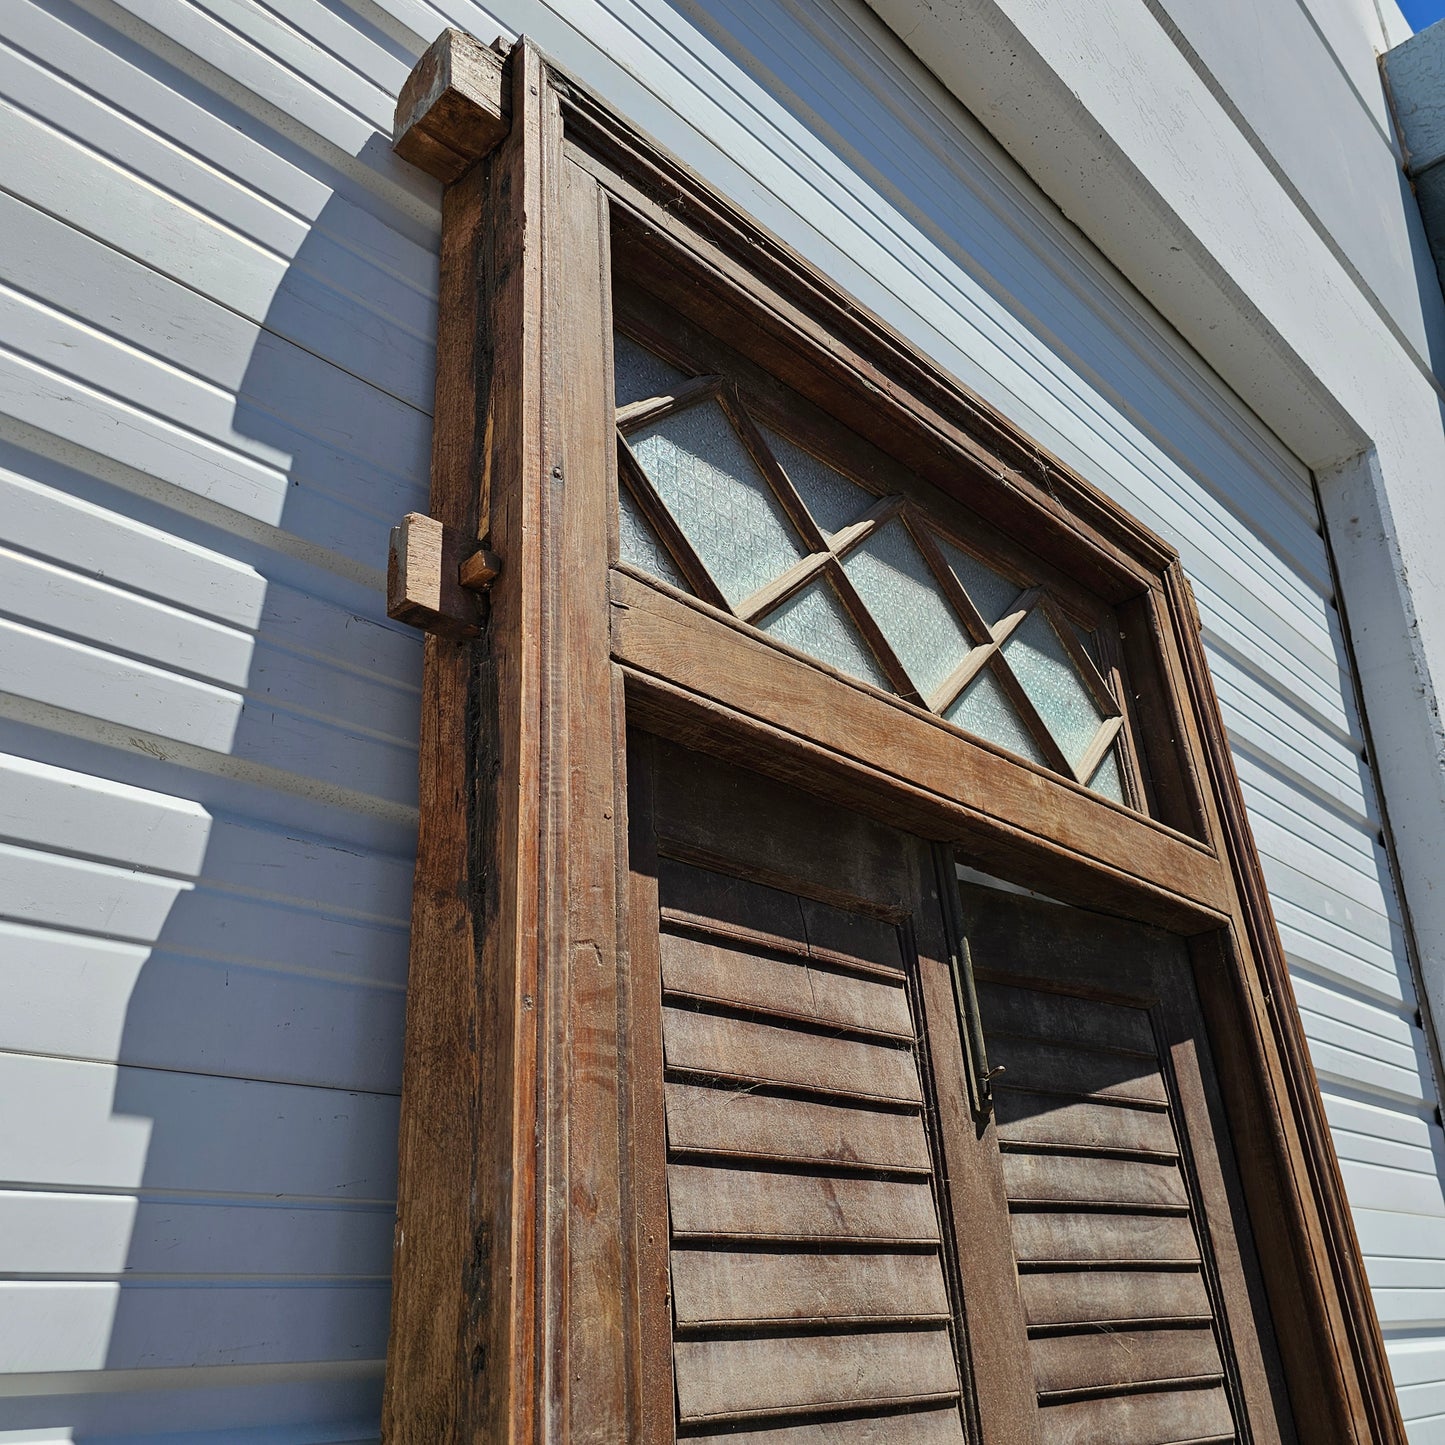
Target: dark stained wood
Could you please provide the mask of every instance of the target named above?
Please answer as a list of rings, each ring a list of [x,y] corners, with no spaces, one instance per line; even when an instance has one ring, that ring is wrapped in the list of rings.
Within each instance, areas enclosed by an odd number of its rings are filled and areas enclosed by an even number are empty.
[[[1046,1441],[1061,1423],[1108,1440],[1108,1429],[1134,1430],[1140,1419],[1124,1401],[1147,1382],[1207,1376],[1225,1393],[1231,1419],[1259,1445],[1296,1439],[1289,1400],[1279,1377],[1273,1320],[1246,1262],[1253,1259],[1252,1232],[1224,1173],[1231,1150],[1206,1084],[1209,1050],[1184,944],[1156,930],[994,890],[960,887],[974,956],[989,963],[984,997],[997,1008],[1001,1033],[986,1010],[982,1017],[991,1059],[1007,1067],[1016,1061],[1027,1090],[999,1088],[999,1107],[1013,1116],[1003,1131],[1034,1135],[1035,1147],[1008,1152],[1005,1163],[1014,1247],[1024,1285],[1048,1277],[1047,1296],[1030,1301],[1030,1346]],[[1116,1323],[1151,1319],[1171,1325],[1171,1334],[1152,1329],[1135,1337],[1153,1343],[1147,1357],[1113,1380],[1091,1332],[1063,1328],[1069,1318],[1093,1325],[1102,1306]],[[1111,1123],[1152,1119],[1173,1137],[1174,1158],[1118,1155],[1118,1132],[1082,1126],[1081,1114],[1104,1110]],[[1208,1341],[1207,1364],[1186,1371],[1164,1345],[1183,1350],[1191,1339]],[[1056,1029],[1070,1040],[1049,1067],[1042,1052]],[[1071,1414],[1057,1403],[1088,1392]],[[1181,1273],[1191,1282],[1189,1298],[1170,1277]],[[1094,1280],[1109,1279],[1110,1298]],[[1161,1441],[1195,1438],[1165,1434]]]
[[[544,1023],[549,1026],[548,1193],[543,1209],[551,1287],[545,1350],[552,1437],[600,1444],[636,1434],[646,1383],[631,1377],[636,1344],[623,1326],[633,1307],[624,1233],[631,1152],[620,1068],[627,897],[625,731],[620,692],[607,657],[607,571],[618,484],[609,412],[612,376],[607,206],[592,180],[562,158],[557,94],[540,64],[536,81],[546,101],[542,177],[554,223],[546,229],[544,303],[554,306],[552,346],[543,338],[543,366],[553,415],[543,417],[549,447],[539,458],[543,584],[534,623],[542,643],[544,742],[537,877],[548,932],[541,940]]]
[[[815,1033],[678,1008],[664,1008],[665,1059],[670,1070],[744,1083],[823,1092],[880,1103],[921,1103],[919,1081],[911,1050],[837,1037],[834,1033]]]
[[[997,1080],[995,1110],[1000,1138],[1005,1144],[1048,1148],[1090,1155],[1171,1158],[1177,1153],[1174,1132],[1167,1113],[1106,1103],[1061,1101],[1057,1096],[1032,1094],[1007,1087],[1007,1072]]]
[[[457,181],[472,165],[488,156],[506,137],[510,127],[511,99],[504,78],[502,56],[461,30],[448,29],[431,44],[413,69],[401,91],[395,113],[393,148],[401,157],[445,183]]]
[[[620,572],[614,572],[612,647],[618,661],[642,674],[667,677],[688,692],[758,719],[766,719],[838,756],[881,765],[898,781],[928,779],[938,807],[949,811],[953,836],[984,820],[1085,855],[1134,879],[1166,880],[1169,891],[1207,911],[1227,904],[1227,881],[1209,852],[1146,819],[1110,808],[1082,789],[1068,789],[1036,767],[965,736],[938,719],[907,711],[866,685],[845,681],[818,663],[800,669],[791,654],[700,605],[671,597]]]
[[[408,1031],[393,1339],[383,1421],[388,1441],[530,1440],[543,1435],[609,1442],[632,1434],[624,1319],[629,1273],[623,1266],[617,1023],[618,740],[606,643],[607,540],[615,503],[608,379],[605,210],[595,184],[563,160],[558,102],[536,49],[519,44],[506,63],[512,123],[495,151],[447,191],[432,513],[507,556],[491,595],[488,628],[472,652],[445,654],[432,742],[446,764],[423,764],[422,807],[446,846],[424,848]],[[573,1200],[613,1225],[574,1232]]]
[[[980,1121],[973,1115],[969,1085],[964,1075],[966,1055],[949,957],[937,872],[923,889],[929,906],[919,914],[920,1000],[931,1065],[937,1080],[934,1103],[955,1251],[954,1262],[962,1284],[966,1332],[980,1423],[991,1445],[1036,1445],[1038,1438],[1024,1324],[1019,1307],[1005,1188],[999,1161],[999,1138],[992,1115]]]
[[[1073,1393],[1115,1391],[1125,1387],[1159,1383],[1222,1382],[1223,1367],[1212,1331],[1207,1327],[1196,1328],[1111,1330],[1049,1337],[1035,1342],[1032,1348],[1039,1394],[1052,1397]]]
[[[813,1160],[851,1168],[926,1172],[930,1166],[922,1124],[917,1112],[891,1113],[805,1099],[782,1100],[748,1091],[669,1082],[666,1089],[668,1141],[675,1154],[701,1154],[736,1159],[779,1161]]]
[[[828,1327],[869,1322],[947,1322],[951,1313],[938,1253],[826,1253],[756,1250],[678,1249],[672,1256],[675,1319],[679,1330],[776,1322]]]
[[[698,1445],[783,1445],[963,1445],[964,1438],[958,1410],[954,1408],[924,1408],[878,1417],[832,1419],[824,1423],[769,1423],[768,1427],[755,1431],[745,1428],[728,1428],[725,1434],[706,1433],[688,1436]]]
[[[937,1396],[893,1369],[885,1393],[872,1338],[855,1332],[870,1320],[942,1322],[941,1347],[949,1358],[948,1399],[962,1391],[953,1338],[968,1310],[989,1323],[967,1339],[974,1405],[998,1442],[1033,1440],[1022,1331],[996,1159],[984,1172],[958,1166],[988,1161],[991,1144],[977,1137],[967,1116],[932,862],[925,846],[818,800],[675,748],[652,745],[660,780],[651,803],[662,864],[659,925],[663,960],[679,949],[695,970],[711,969],[713,994],[745,996],[710,1000],[704,1011],[664,1004],[676,1382],[681,1412],[743,1419],[754,1413],[894,1411],[906,1401]],[[816,961],[841,981],[879,991],[904,1039],[882,1042],[849,1026],[861,1000],[850,993],[841,1009],[822,995],[820,1024],[798,1005],[799,990],[812,991]],[[969,1212],[990,1177],[997,1208],[992,1227]],[[707,1371],[722,1372],[713,1404],[694,1398]],[[726,1340],[693,1341],[695,1333],[731,1322]],[[907,1332],[877,1338],[886,1360]],[[796,1388],[806,1393],[752,1398],[746,1391]],[[766,990],[737,987],[738,979],[766,979]],[[666,999],[678,998],[664,963]],[[968,1218],[968,1246],[957,1232],[959,1218]]]
[[[1030,1273],[1020,1276],[1019,1287],[1026,1320],[1035,1336],[1051,1328],[1074,1328],[1093,1324],[1115,1328],[1166,1321],[1209,1324],[1213,1311],[1204,1281],[1197,1270],[1157,1272],[1144,1270],[1110,1271],[1097,1269],[1079,1273]]]
[[[408,86],[402,135],[423,165],[460,175],[445,196],[432,517],[507,558],[480,639],[426,641],[420,831],[403,1104],[394,1308],[383,1426],[387,1441],[670,1440],[673,1428],[667,1169],[693,1215],[684,1248],[757,1253],[739,1180],[756,1180],[756,1225],[783,1246],[939,1260],[952,1311],[938,1368],[964,1402],[916,1409],[875,1397],[879,1418],[731,1415],[706,1433],[779,1441],[959,1441],[967,1415],[989,1443],[1042,1439],[1107,1445],[1233,1437],[1230,1401],[1251,1400],[1255,1441],[1272,1441],[1286,1379],[1304,1441],[1404,1444],[1386,1358],[1182,572],[1170,549],[602,107],[519,45],[494,96],[484,47],[444,39]],[[1149,823],[755,637],[701,604],[619,573],[609,643],[604,572],[615,541],[616,444],[609,385],[609,243],[629,331],[672,313],[688,344],[658,349],[685,362],[699,337],[725,360],[749,414],[833,458],[875,493],[939,504],[942,529],[1048,588],[1070,622],[1104,631],[1101,659],[1137,726],[1122,735],[1126,789],[1158,810]],[[1161,1034],[1169,1110],[1000,1084],[994,1119],[969,1117],[945,949],[928,934],[928,887],[915,844],[878,849],[891,830],[963,845],[976,865],[1058,896],[1194,935],[1189,957],[1221,1073],[1217,1081],[1196,1025]],[[664,865],[730,869],[792,892],[809,931],[841,912],[894,931],[914,1011],[921,1104],[907,1108],[664,1079],[661,930],[698,938],[698,919],[668,918],[648,849],[661,843]],[[1224,1383],[1190,1390],[1064,1386],[1032,1414],[1029,1350],[1082,1351],[1080,1325],[1202,1320],[1221,1332]],[[1050,1244],[1049,1219],[1181,1218],[1174,1202],[1132,1196],[1172,1167],[1207,1223],[1200,1269],[1011,1269],[1010,1222]],[[624,858],[623,710],[637,722],[770,778],[750,820],[701,775],[681,791],[723,805],[710,832],[659,806]],[[862,1378],[828,1333],[801,1336],[802,1368],[759,1372],[744,1357],[776,1339],[691,1337],[687,1389],[819,1392]],[[1093,947],[1025,961],[1014,988],[1067,965],[1082,1006],[1147,1007],[1169,1025],[1171,1004],[1133,996],[1109,923],[1097,920]],[[674,997],[749,1025],[823,1037],[834,1024],[781,1013],[767,1001],[678,991]],[[818,794],[806,855],[769,827],[784,783]],[[873,943],[849,965],[845,936],[817,969],[883,979]],[[1238,1324],[1279,1321],[1282,1364]],[[1081,1198],[1077,1165],[1095,1155],[1101,1199]],[[1099,1040],[1034,1031],[1027,1038],[1075,1050]],[[809,932],[774,953],[813,965]],[[768,947],[719,917],[727,947]],[[919,1351],[890,1375],[914,1389]],[[1173,1134],[1172,1110],[1213,1124]],[[822,1199],[841,1237],[817,1233]]]
[[[913,1029],[901,975],[894,983],[832,967],[779,960],[726,948],[715,942],[668,933],[662,943],[664,989],[671,995],[728,1005],[819,1025],[911,1041]]]
[[[1010,1152],[1003,1154],[1002,1165],[1008,1198],[1018,1204],[1043,1204],[1111,1208],[1123,1206],[1184,1208],[1187,1204],[1186,1188],[1177,1168],[1170,1163],[1145,1160],[1101,1157],[1076,1157]]]
[[[1021,1266],[1089,1265],[1103,1267],[1133,1263],[1153,1265],[1196,1262],[1199,1256],[1190,1219],[1181,1215],[1119,1214],[1107,1212],[1059,1213],[1029,1211],[1012,1215],[1012,1229],[1016,1256]]]
[[[1075,1097],[1164,1106],[1167,1101],[1166,1088],[1155,1063],[1125,1058],[1116,1052],[1083,1048],[1045,1041],[1017,1039],[1008,1048],[1007,1083],[1009,1088],[1064,1094]]]
[[[626,1322],[632,1336],[631,1385],[636,1402],[637,1436],[642,1445],[670,1445],[674,1438],[670,1253],[668,1133],[674,1131],[673,1118],[664,1091],[659,932],[654,920],[659,917],[659,862],[656,851],[654,746],[650,738],[637,738],[626,752],[629,886],[626,945],[628,966],[623,982],[623,1028],[628,1047],[624,1116],[632,1168],[623,1241],[630,1249],[630,1275],[636,1283]],[[736,1198],[735,1192],[721,1187],[718,1198]]]
[[[1237,1440],[1226,1392],[1217,1386],[1152,1393],[1122,1394],[1053,1405],[1041,1411],[1041,1436],[1043,1445],[1213,1445]]]
[[[473,854],[470,818],[492,802],[476,793],[472,751],[484,755],[495,728],[480,726],[484,712],[495,712],[495,695],[476,686],[473,647],[431,636],[425,643],[419,756],[420,819],[411,929],[409,988],[399,1141],[398,1215],[393,1270],[393,1298],[382,1428],[389,1442],[460,1441],[468,1428],[468,1386],[456,1369],[462,1341],[485,1278],[474,1249],[478,1237],[506,1253],[505,1217],[458,1207],[470,1194],[482,1148],[481,1069],[474,1042],[483,1010],[496,1002],[477,987],[478,967],[485,950],[478,910],[485,869]],[[438,520],[476,538],[485,511],[473,479],[478,399],[479,272],[487,239],[482,225],[488,178],[480,168],[444,195],[437,374],[430,510]],[[495,1063],[503,1076],[510,1070],[510,1051],[501,1039]]]
[[[896,1332],[710,1340],[679,1340],[675,1347],[679,1416],[683,1422],[746,1419],[750,1417],[856,1408],[867,1405],[883,1409],[924,1401],[943,1401],[958,1398],[957,1374],[947,1330],[940,1327]]]
[[[980,1004],[989,1017],[991,1031],[997,1034],[1064,1042],[1087,1047],[1133,1053],[1150,1060],[1157,1058],[1157,1046],[1149,1016],[1138,1008],[1073,996],[980,981],[978,985]]]
[[[884,1178],[674,1163],[668,1170],[671,1225],[676,1238],[814,1242],[891,1243],[899,1246],[937,1243],[940,1231],[929,1182],[914,1178]],[[914,1168],[926,1170],[926,1143]]]

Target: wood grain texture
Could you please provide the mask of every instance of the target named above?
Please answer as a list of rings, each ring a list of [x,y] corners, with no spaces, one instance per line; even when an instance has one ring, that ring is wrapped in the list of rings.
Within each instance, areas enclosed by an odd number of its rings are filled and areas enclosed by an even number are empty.
[[[895,1243],[902,1245],[931,1244],[939,1240],[939,1227],[930,1184],[925,1180],[725,1168],[679,1162],[668,1168],[671,1230],[676,1238],[695,1238]]]
[[[759,1084],[822,1092],[880,1103],[919,1104],[922,1097],[912,1051],[669,1007],[664,1014],[666,1061],[671,1070],[700,1074],[750,1087]]]
[[[879,1417],[834,1419],[823,1423],[771,1424],[756,1431],[745,1426],[730,1428],[723,1434],[704,1433],[688,1437],[705,1445],[775,1445],[896,1445],[963,1445],[964,1436],[958,1408],[925,1408],[908,1410]]]
[[[1133,1323],[1171,1320],[1209,1323],[1213,1311],[1209,1296],[1199,1271],[1094,1270],[1078,1274],[1028,1273],[1020,1276],[1019,1287],[1028,1325],[1035,1331],[1055,1326],[1105,1325],[1118,1328]]]
[[[470,748],[456,745],[457,719],[472,727],[491,696],[477,690],[470,646],[433,637],[426,640],[420,756],[421,815],[413,902],[408,1010],[399,1145],[398,1219],[393,1267],[393,1297],[383,1429],[393,1441],[460,1440],[467,1426],[465,1385],[453,1372],[472,1303],[469,1288],[477,1219],[455,1205],[471,1193],[481,1130],[478,1100],[482,1085],[474,1042],[483,1009],[504,1002],[480,996],[475,981],[485,948],[476,909],[478,882],[469,821],[472,809],[496,805],[478,796]],[[471,480],[477,393],[480,270],[487,239],[482,225],[488,178],[480,172],[446,194],[441,282],[447,330],[440,336],[430,507],[439,521],[475,536],[484,504]],[[504,1080],[510,1053],[497,1060]],[[486,749],[490,730],[471,745]]]
[[[500,55],[461,30],[447,29],[431,44],[412,70],[398,98],[393,129],[393,148],[399,156],[446,184],[458,180],[471,165],[484,158],[505,139],[510,128],[511,101]]]
[[[1090,1399],[1048,1406],[1040,1411],[1042,1445],[1178,1445],[1222,1445],[1237,1438],[1224,1389],[1204,1387],[1159,1393],[1119,1394],[1100,1400]]]
[[[1229,1140],[1201,1073],[1210,1053],[1181,942],[1167,934],[1072,909],[968,886],[961,889],[972,942],[993,970],[985,991],[1004,1032],[983,1017],[991,1058],[1020,1061],[1028,1091],[1000,1090],[1000,1104],[1032,1125],[1070,1115],[1052,1127],[1053,1140],[1016,1141],[1004,1156],[1014,1252],[1018,1260],[1043,1437],[1062,1429],[1108,1440],[1110,1430],[1172,1428],[1172,1415],[1139,1414],[1131,1402],[1139,1392],[1221,1389],[1231,1422],[1259,1442],[1293,1441],[1295,1428],[1276,1373],[1273,1321],[1244,1262],[1254,1256],[1251,1232],[1226,1182]],[[1174,1154],[1121,1156],[1111,1135],[1075,1111],[1098,1110],[1155,1121],[1173,1137]],[[1050,1047],[1058,1034],[1089,1039],[1088,1046]]]
[[[901,977],[892,984],[811,961],[780,961],[717,946],[706,941],[668,933],[662,938],[663,984],[668,993],[825,1026],[901,1039],[911,1039],[914,1032]]]
[[[802,667],[783,649],[737,630],[731,619],[614,571],[612,646],[617,661],[645,675],[668,678],[690,692],[805,739],[838,756],[884,766],[895,783],[928,778],[934,815],[924,823],[922,807],[913,816],[931,832],[941,826],[956,834],[996,834],[1010,830],[1066,848],[1132,880],[1163,879],[1178,899],[1174,919],[1187,918],[1194,904],[1193,923],[1224,902],[1226,881],[1210,854],[1148,821],[1107,807],[1081,789],[1068,789],[1038,770],[967,739],[940,721],[907,711],[866,685],[844,681],[818,663]],[[750,755],[759,757],[764,738],[756,736]]]
[[[1212,1329],[1205,1326],[1191,1328],[1094,1332],[1070,1336],[1060,1335],[1037,1340],[1031,1345],[1039,1394],[1051,1397],[1081,1392],[1117,1390],[1149,1384],[1206,1381],[1217,1383],[1222,1379],[1223,1367]]]
[[[508,556],[478,651],[454,656],[433,739],[447,783],[423,794],[451,851],[427,865],[426,884],[442,901],[413,946],[439,958],[414,967],[407,1058],[414,1061],[402,1143],[402,1188],[448,1214],[446,1227],[403,1206],[385,1420],[388,1440],[532,1439],[539,1431],[609,1441],[630,1433],[622,1319],[628,1286],[621,1243],[622,1125],[617,1094],[618,762],[606,641],[605,561],[616,488],[608,436],[604,213],[594,184],[565,170],[556,96],[538,53],[525,43],[513,49],[505,69],[513,122],[495,151],[446,193],[448,206],[468,206],[469,226],[451,226],[444,268],[446,316],[433,473],[436,515]],[[571,1236],[571,1198],[586,1198],[611,1226]],[[573,1402],[569,1359],[575,1349],[590,1388]],[[593,883],[583,894],[569,886],[580,875]]]
[[[424,515],[410,512],[391,532],[387,577],[387,613],[390,618],[457,640],[476,636],[480,630],[477,597],[460,582],[460,562],[473,543],[462,533]]]
[[[929,1169],[923,1125],[917,1112],[895,1113],[803,1099],[781,1099],[742,1090],[669,1083],[666,1088],[668,1137],[674,1151],[714,1154],[736,1159],[825,1160],[850,1167],[904,1171]]]
[[[748,1417],[869,1407],[876,1409],[916,1402],[956,1399],[958,1380],[947,1330],[940,1327],[896,1332],[784,1337],[779,1339],[679,1340],[675,1346],[679,1417],[681,1421],[744,1420]]]
[[[916,1254],[810,1253],[681,1249],[672,1253],[675,1320],[679,1329],[774,1322],[824,1326],[898,1320],[947,1322],[951,1311],[937,1252]]]
[[[1170,713],[1156,732],[1172,819],[1206,843],[1125,815],[925,723],[939,738],[910,733],[897,706],[772,647],[748,652],[710,611],[620,575],[613,590],[613,656],[628,669],[626,703],[637,719],[783,779],[801,780],[890,823],[965,842],[985,866],[1190,933],[1230,931],[1204,1005],[1216,1033],[1238,1030],[1224,1089],[1256,1212],[1278,1210],[1263,1271],[1299,1340],[1286,1355],[1295,1381],[1323,1378],[1307,1422],[1319,1438],[1399,1438],[1354,1243],[1337,1188],[1301,1042],[1278,1013],[1288,994],[1281,957],[1259,959],[1271,928],[1236,804],[1215,701],[1169,582],[1170,550],[901,345],[885,329],[577,90],[563,97],[571,154],[611,196],[616,251],[667,303],[693,310],[823,408],[866,396],[854,419],[863,433],[946,490],[967,489],[989,526],[1030,535],[1044,559],[1114,606],[1166,596],[1151,640]],[[517,182],[510,201],[534,228],[497,269],[499,335],[521,337],[506,396],[523,398],[514,414],[489,418],[488,517],[519,544],[523,575],[499,636],[498,697],[522,700],[515,735],[501,716],[499,774],[523,785],[499,812],[528,885],[498,911],[514,952],[495,972],[511,1039],[488,1057],[510,1132],[506,1168],[537,1156],[537,1171],[514,1169],[503,1220],[508,1262],[484,1308],[507,1323],[474,1388],[481,1421],[518,1438],[551,1431],[624,1439],[641,1386],[623,1359],[628,1288],[620,1225],[589,1231],[573,1266],[581,1219],[621,1218],[623,1134],[640,1117],[605,1077],[617,1044],[615,841],[609,854],[591,802],[619,796],[615,771],[588,777],[590,763],[618,755],[616,721],[569,710],[563,683],[578,664],[614,700],[605,653],[594,654],[595,596],[561,585],[566,565],[607,553],[572,551],[555,488],[510,487],[510,476],[570,482],[566,448],[548,450],[560,382],[550,301],[566,289],[556,265],[569,246],[560,205],[561,108],[534,59],[535,86],[513,92],[515,123],[488,175]],[[1000,1090],[1000,1146],[1058,1158],[1113,1144],[1118,1162],[1172,1157],[1119,1131],[1119,1117],[1166,1119],[1165,1111],[1081,1097],[1074,1104],[1043,1088]],[[1171,1420],[1172,1395],[1117,1407],[1118,1441]],[[789,862],[755,827],[736,866],[780,882]],[[818,859],[800,886],[816,901],[840,902],[849,878]],[[1090,1417],[1073,1402],[1049,1407],[1056,1438],[1085,1440]],[[860,1118],[937,1120],[946,1111],[929,1097],[920,1114],[847,1107]],[[746,1388],[726,1350],[695,1376]],[[1174,1150],[1195,1184],[1213,1168],[1206,1156]],[[776,1134],[787,1113],[752,1113],[756,1139]],[[583,501],[576,541],[597,542],[596,511]],[[584,312],[605,292],[598,269],[585,265]],[[583,1010],[574,983],[595,964],[600,985]],[[520,130],[536,165],[512,165],[505,152]],[[570,394],[579,409],[596,377],[580,349],[585,383]],[[1305,1306],[1285,1303],[1293,1276],[1306,1280]],[[713,1107],[714,1141],[748,1118],[726,1119]],[[904,917],[904,894],[868,905]],[[704,863],[710,844],[699,836],[686,860]],[[748,1103],[816,1105],[761,1095]],[[514,1081],[540,1081],[539,1100]],[[505,1169],[479,1170],[483,1188]]]

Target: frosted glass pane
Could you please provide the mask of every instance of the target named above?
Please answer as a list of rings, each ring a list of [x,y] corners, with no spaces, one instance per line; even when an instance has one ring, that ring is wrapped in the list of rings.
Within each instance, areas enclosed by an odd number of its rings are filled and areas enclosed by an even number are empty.
[[[824,578],[791,597],[758,624],[764,632],[848,674],[888,691],[892,690],[830,583]]]
[[[671,394],[680,383],[688,379],[684,373],[620,333],[614,333],[614,362],[616,405],[620,408],[633,402]]]
[[[804,555],[800,542],[770,488],[718,403],[710,400],[655,422],[629,437],[635,455],[728,602],[734,604],[773,579]]]
[[[1036,609],[1011,635],[1001,650],[1028,697],[1038,710],[1066,758],[1074,766],[1081,759],[1096,734],[1103,717],[1057,633],[1042,611]]]
[[[1089,787],[1106,797],[1122,804],[1126,801],[1116,749],[1112,749],[1106,755],[1090,782]]]
[[[973,647],[962,625],[940,591],[924,559],[899,519],[888,522],[843,559],[842,566],[920,693],[926,697],[937,689]]]
[[[939,537],[937,541],[951,570],[986,622],[992,625],[1008,614],[1013,604],[1025,589],[1017,583],[1002,576],[968,553]]]
[[[1036,763],[1043,764],[1044,760],[1038,746],[991,669],[986,666],[952,706],[945,711],[944,717],[967,731],[1004,747]]]
[[[619,555],[621,560],[639,568],[683,590],[690,590],[666,548],[626,487],[619,488]]]
[[[802,498],[821,531],[831,535],[858,519],[878,498],[768,427],[760,425],[760,429],[771,450]]]

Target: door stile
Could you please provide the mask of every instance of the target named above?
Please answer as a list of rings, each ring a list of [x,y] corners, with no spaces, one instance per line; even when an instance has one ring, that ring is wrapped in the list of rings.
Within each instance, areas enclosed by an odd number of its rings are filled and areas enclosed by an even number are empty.
[[[474,826],[496,801],[480,784],[494,772],[498,732],[494,690],[479,686],[487,667],[487,640],[472,644],[432,633],[425,637],[419,743],[419,828],[412,908],[406,1033],[399,1140],[398,1214],[393,1257],[393,1293],[382,1430],[389,1442],[460,1441],[468,1408],[462,1357],[476,1290],[495,1298],[495,1284],[483,1279],[473,1240],[496,1243],[499,1222],[488,1200],[464,1208],[482,1164],[476,1153],[483,1082],[477,1040],[486,984],[497,984],[498,970],[481,964],[485,950],[479,924],[486,873],[473,845]],[[488,166],[482,163],[444,192],[431,502],[434,517],[474,538],[484,529],[475,417],[486,359],[479,342],[477,302],[485,266]],[[508,1080],[509,1056],[489,1055],[493,1089]]]
[[[550,1173],[548,1259],[556,1280],[547,1305],[550,1439],[606,1444],[635,1437],[641,1391],[628,1362],[636,1352],[635,1278],[624,1220],[629,1189],[623,1032],[627,946],[627,886],[625,740],[622,694],[610,660],[608,573],[616,494],[606,202],[595,181],[562,155],[556,94],[549,89],[549,120],[557,126],[548,156],[558,189],[550,210],[556,224],[547,234],[546,302],[559,334],[546,373],[547,401],[557,406],[559,461],[546,470],[543,535],[548,562],[543,611],[554,629],[548,649],[552,766],[543,794],[554,803],[542,835],[552,854],[540,878],[554,931],[548,953],[554,1002],[549,1012],[553,1098],[545,1103],[541,1128],[557,1145]]]
[[[421,819],[403,1092],[395,1292],[383,1429],[389,1442],[630,1438],[621,1225],[618,1011],[621,740],[607,640],[607,559],[613,497],[605,207],[596,184],[564,157],[557,91],[535,46],[518,41],[502,74],[511,116],[505,139],[446,191],[432,515],[484,543],[503,559],[483,634],[475,643],[426,640]]]

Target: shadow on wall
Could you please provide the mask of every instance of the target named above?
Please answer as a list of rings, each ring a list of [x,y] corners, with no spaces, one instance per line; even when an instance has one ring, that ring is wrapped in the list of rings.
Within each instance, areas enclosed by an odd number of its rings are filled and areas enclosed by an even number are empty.
[[[27,474],[141,528],[156,558],[155,594],[170,601],[172,566],[201,578],[190,599],[156,619],[157,636],[120,644],[139,660],[136,689],[153,688],[163,701],[144,727],[99,725],[82,740],[27,726],[15,751],[118,784],[134,846],[86,882],[114,896],[57,1012],[78,1011],[110,1033],[116,1069],[108,1119],[98,1107],[99,1067],[49,1115],[83,1155],[74,1183],[86,1189],[87,1277],[59,1286],[55,1309],[74,1315],[63,1374],[31,1379],[33,1394],[0,1402],[0,1430],[42,1430],[46,1441],[154,1440],[329,1445],[375,1438],[386,1340],[416,778],[420,636],[387,620],[382,589],[389,527],[402,513],[427,507],[435,256],[420,220],[402,237],[343,195],[331,196],[286,267],[259,330],[199,298],[182,324],[214,324],[229,350],[216,361],[235,397],[229,432],[190,491],[139,481],[134,491],[34,456]],[[405,186],[427,199],[425,178],[405,176]],[[214,501],[247,496],[245,512]],[[396,172],[389,150],[371,163]]]

